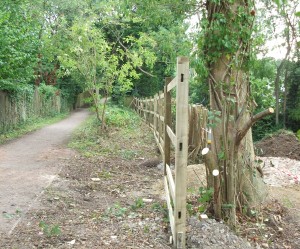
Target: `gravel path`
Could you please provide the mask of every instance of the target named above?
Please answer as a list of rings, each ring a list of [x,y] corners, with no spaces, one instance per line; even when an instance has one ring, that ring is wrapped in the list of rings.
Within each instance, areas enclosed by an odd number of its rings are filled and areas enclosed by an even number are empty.
[[[86,110],[82,109],[73,113],[67,118],[55,124],[47,126],[40,130],[26,135],[21,138],[0,146],[0,209],[1,213],[0,220],[0,233],[11,233],[23,217],[33,206],[38,204],[37,200],[42,193],[44,188],[51,184],[59,170],[58,161],[69,157],[72,152],[64,146],[69,139],[73,130],[84,120],[85,120],[90,113]]]

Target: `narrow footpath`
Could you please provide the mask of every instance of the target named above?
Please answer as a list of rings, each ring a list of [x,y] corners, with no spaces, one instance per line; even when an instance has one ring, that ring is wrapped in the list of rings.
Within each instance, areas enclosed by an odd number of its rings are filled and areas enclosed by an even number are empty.
[[[72,150],[67,149],[66,145],[73,131],[77,127],[87,118],[89,114],[88,110],[82,109],[74,112],[67,118],[57,123],[48,126],[3,145],[0,146],[0,234],[11,234],[15,228],[29,210],[38,204],[38,200],[46,187],[50,185],[60,170],[60,166],[61,162],[69,158],[72,154]]]

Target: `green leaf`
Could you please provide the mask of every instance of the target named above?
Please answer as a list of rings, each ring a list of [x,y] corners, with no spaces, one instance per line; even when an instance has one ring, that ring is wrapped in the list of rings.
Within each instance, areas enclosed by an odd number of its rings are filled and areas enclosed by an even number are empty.
[[[281,1],[279,0],[274,0],[275,4],[279,7],[281,6]]]
[[[300,12],[296,12],[295,15],[295,16],[300,17]]]

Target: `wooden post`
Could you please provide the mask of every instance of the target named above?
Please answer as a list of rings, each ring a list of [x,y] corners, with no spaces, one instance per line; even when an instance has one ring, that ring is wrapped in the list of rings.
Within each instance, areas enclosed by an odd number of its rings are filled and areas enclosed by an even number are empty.
[[[152,113],[151,114],[151,118],[150,122],[153,126],[154,120],[154,98],[152,98],[151,101],[151,108],[150,109]]]
[[[159,119],[158,117],[159,121],[159,140],[160,144],[162,142],[163,132],[164,132],[163,125],[164,125],[160,117],[163,115],[163,102],[162,104],[163,98],[162,100],[161,96],[163,92],[161,91],[159,91],[159,111],[158,109]]]
[[[176,248],[186,248],[186,193],[187,191],[186,186],[188,150],[188,92],[189,70],[189,61],[187,57],[177,57],[177,73],[176,106],[176,135],[175,158],[175,192],[174,209],[175,231],[175,236],[174,240]]]
[[[170,167],[170,138],[167,133],[167,126],[171,127],[171,93],[167,91],[167,86],[170,81],[171,83],[172,78],[170,77],[169,77],[165,79],[165,83],[164,92],[165,96],[164,101],[164,110],[165,114],[164,118],[164,156],[163,160],[164,164],[164,175],[166,175],[166,165],[167,163]]]
[[[157,93],[154,97],[154,126],[153,131],[154,129],[154,134],[156,137],[157,127],[157,122],[158,124],[157,118],[158,108]]]

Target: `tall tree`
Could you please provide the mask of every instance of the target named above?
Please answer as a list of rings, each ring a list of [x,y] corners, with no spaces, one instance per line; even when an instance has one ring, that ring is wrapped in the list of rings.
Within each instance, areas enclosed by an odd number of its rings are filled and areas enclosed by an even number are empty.
[[[276,57],[277,59],[276,63],[277,71],[273,81],[274,81],[274,94],[276,102],[275,107],[275,123],[277,127],[284,126],[286,100],[287,92],[287,85],[286,81],[288,74],[289,61],[293,60],[294,51],[297,49],[297,40],[299,40],[299,36],[297,14],[297,10],[300,6],[298,0],[282,1],[275,0],[273,1],[263,1],[260,3],[260,7],[263,14],[260,18],[263,23],[265,23],[263,30],[267,33],[267,39],[272,40],[277,39],[276,45],[272,44],[266,44],[272,47],[266,50],[274,49],[280,51]]]
[[[211,147],[212,151],[211,155],[213,163],[210,169],[210,175],[213,169],[217,169],[221,172],[219,179],[221,185],[219,192],[223,208],[227,208],[227,213],[230,223],[234,226],[236,222],[236,208],[242,209],[242,207],[246,206],[250,207],[257,202],[261,190],[258,185],[262,183],[259,173],[256,169],[253,146],[251,128],[254,123],[261,118],[273,112],[272,108],[267,109],[253,116],[255,105],[251,96],[251,90],[249,78],[249,69],[251,54],[251,37],[253,29],[255,14],[255,9],[252,1],[207,1],[206,8],[203,12],[205,16],[202,23],[203,35],[199,50],[201,54],[205,58],[210,92],[211,125],[213,138]],[[217,215],[220,216],[220,209]]]
[[[38,28],[29,8],[29,1],[18,1],[1,1],[0,4],[0,68],[1,66],[0,75],[0,89],[11,90],[17,89],[17,88],[30,82],[33,78],[33,69],[36,62],[35,52],[39,44],[37,32]]]
[[[300,60],[298,59],[292,66],[287,79],[288,84],[287,91],[287,113],[286,126],[296,132],[300,129],[300,83],[299,85],[300,79]]]

